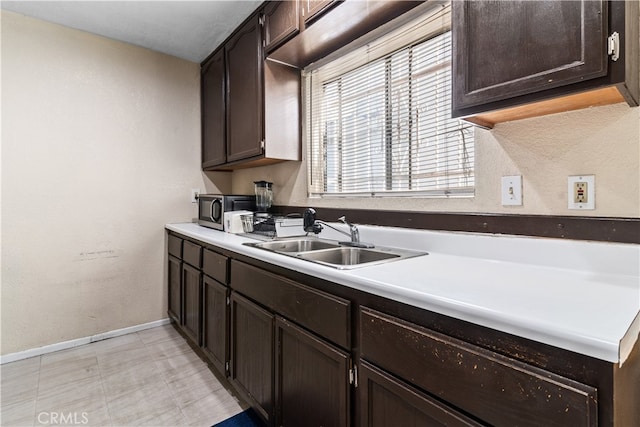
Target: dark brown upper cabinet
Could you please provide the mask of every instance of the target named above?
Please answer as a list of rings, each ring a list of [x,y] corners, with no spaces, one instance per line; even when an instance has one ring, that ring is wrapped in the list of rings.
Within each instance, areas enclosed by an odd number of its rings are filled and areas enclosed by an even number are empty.
[[[225,145],[226,137],[226,94],[224,49],[220,49],[202,66],[201,77],[202,94],[201,101],[202,143],[202,167],[205,169],[226,163],[226,149]]]
[[[256,13],[246,21],[214,55],[204,62],[202,70],[202,113],[203,133],[202,138],[203,170],[228,170],[265,165],[287,160],[300,160],[300,70],[282,64],[264,60],[263,31],[264,15]],[[220,104],[220,91],[224,91],[224,103]],[[223,62],[223,74],[219,68]]]
[[[301,20],[299,34],[282,44],[274,50],[268,52],[269,58],[301,69],[375,30],[380,32],[380,28],[394,19],[419,6],[426,8],[436,7],[440,1],[432,1],[428,2],[404,0],[368,1],[304,0],[300,0],[300,8]]]
[[[269,53],[294,36],[300,31],[300,0],[286,0],[284,1],[273,1],[267,2],[264,11],[264,34],[265,54]]]
[[[263,100],[263,85],[262,32],[259,15],[255,15],[252,19],[245,24],[229,41],[225,47],[226,56],[228,93],[227,104],[227,161],[231,162],[261,155],[263,151],[264,142],[262,129],[264,110],[262,106]]]
[[[302,7],[301,14],[305,27],[309,26],[313,21],[317,19],[338,3],[340,2],[336,0],[302,0]]]
[[[489,128],[499,122],[588,107],[626,101],[633,106],[638,106],[638,2],[593,0],[571,1],[511,1],[480,0],[480,1],[453,1],[453,86],[452,115]],[[618,55],[615,59],[610,44],[618,46]]]

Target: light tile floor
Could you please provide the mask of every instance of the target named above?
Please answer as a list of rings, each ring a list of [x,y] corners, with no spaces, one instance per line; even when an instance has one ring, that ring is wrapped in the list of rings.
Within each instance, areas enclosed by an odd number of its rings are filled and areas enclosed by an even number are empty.
[[[171,324],[70,349],[6,364],[0,365],[0,401],[1,411],[0,426],[76,425],[85,426],[209,426],[245,410],[246,406],[229,393]]]

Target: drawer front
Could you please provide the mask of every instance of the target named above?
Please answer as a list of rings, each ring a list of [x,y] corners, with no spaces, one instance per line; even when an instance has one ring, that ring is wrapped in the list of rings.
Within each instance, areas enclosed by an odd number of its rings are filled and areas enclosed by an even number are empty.
[[[183,240],[180,238],[173,235],[169,235],[168,238],[168,253],[179,259],[182,259],[182,250]]]
[[[547,426],[595,426],[597,422],[597,389],[524,363],[367,308],[360,310],[362,358],[392,373],[492,425]]]
[[[199,269],[201,268],[201,254],[202,248],[198,245],[195,244],[188,241],[184,241],[183,246],[183,260],[187,263]]]
[[[215,252],[205,249],[203,251],[203,273],[223,284],[228,284],[228,258]]]
[[[336,297],[249,265],[233,260],[231,260],[231,287],[273,311],[311,330],[330,341],[344,348],[350,348],[351,343],[350,310],[350,302],[341,298]]]

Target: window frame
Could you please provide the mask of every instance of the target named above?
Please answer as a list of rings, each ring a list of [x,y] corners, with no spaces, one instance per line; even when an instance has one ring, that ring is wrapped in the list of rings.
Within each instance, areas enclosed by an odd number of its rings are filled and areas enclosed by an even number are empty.
[[[341,56],[335,56],[329,61],[316,67],[309,67],[303,71],[303,103],[305,122],[305,141],[307,168],[307,190],[309,198],[328,197],[422,197],[430,198],[445,197],[471,197],[475,196],[474,139],[473,125],[458,121],[457,130],[461,136],[462,142],[457,144],[448,142],[448,149],[455,146],[462,151],[461,158],[465,159],[457,163],[464,165],[456,170],[462,171],[460,177],[467,176],[469,185],[452,187],[449,182],[447,188],[411,190],[414,180],[410,170],[420,163],[409,162],[407,168],[410,172],[406,177],[407,189],[394,188],[389,182],[393,182],[393,162],[389,159],[397,142],[388,127],[393,119],[388,110],[395,108],[389,101],[389,94],[385,93],[385,128],[383,127],[384,148],[386,159],[384,165],[386,170],[385,175],[384,190],[376,189],[353,191],[345,191],[340,181],[332,189],[327,177],[327,129],[320,130],[321,136],[312,134],[318,131],[318,119],[311,107],[314,101],[313,80],[320,69],[326,65],[341,61],[343,57],[354,53],[349,51]],[[349,69],[321,82],[320,86],[332,84],[359,70],[365,65],[383,61],[385,77],[381,90],[389,91],[389,62],[393,56],[407,50],[413,49],[430,40],[450,32],[450,21],[438,27],[434,28],[430,28],[427,35],[416,38],[393,50],[370,60],[359,63]],[[447,67],[449,85],[450,85],[452,53],[449,47],[447,64],[437,63],[432,67],[439,68]],[[450,109],[451,87],[449,86],[447,94],[449,100],[445,109],[450,120]],[[316,179],[321,178],[322,190],[318,191]],[[344,155],[336,163],[337,168],[341,167],[340,163],[344,162]],[[407,109],[409,118],[414,113],[410,105]],[[429,75],[430,71],[421,70],[418,74]],[[405,150],[410,156],[414,151],[409,148]],[[471,136],[471,141],[467,142],[465,133]],[[398,33],[405,31],[401,27],[395,30]],[[337,148],[342,150],[342,144],[338,143]],[[445,172],[448,181],[453,179]],[[416,76],[410,73],[409,80]],[[367,179],[366,175],[360,178]],[[409,87],[413,84],[409,81]]]

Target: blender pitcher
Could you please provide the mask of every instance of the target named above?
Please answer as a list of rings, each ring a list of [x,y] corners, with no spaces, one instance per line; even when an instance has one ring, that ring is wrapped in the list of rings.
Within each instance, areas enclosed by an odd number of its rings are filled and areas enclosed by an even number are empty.
[[[272,204],[273,198],[273,194],[272,187],[273,183],[265,181],[254,181],[256,201],[256,205],[257,211],[263,213],[267,212],[270,208]]]

